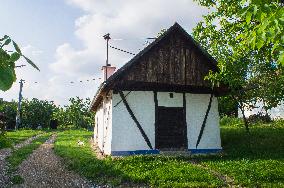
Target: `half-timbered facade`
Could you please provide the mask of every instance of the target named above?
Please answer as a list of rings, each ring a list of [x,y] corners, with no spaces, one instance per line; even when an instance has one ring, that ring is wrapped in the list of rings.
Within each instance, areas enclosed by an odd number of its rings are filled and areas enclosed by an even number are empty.
[[[218,71],[217,62],[203,49],[196,43],[193,39],[179,24],[175,24],[127,63],[119,69],[104,82],[100,87],[92,102],[91,109],[96,112],[94,133],[95,139],[99,147],[104,154],[111,155],[152,154],[158,153],[162,150],[179,150],[188,151],[192,153],[208,153],[217,152],[221,150],[219,122],[218,104],[216,96],[224,92],[225,88],[217,87],[212,88],[210,82],[203,78],[211,71]]]

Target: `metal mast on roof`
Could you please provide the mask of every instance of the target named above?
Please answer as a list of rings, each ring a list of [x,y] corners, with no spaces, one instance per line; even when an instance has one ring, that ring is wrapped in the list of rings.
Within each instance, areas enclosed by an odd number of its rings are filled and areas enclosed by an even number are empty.
[[[111,38],[110,39],[110,34],[108,33],[103,36],[104,38],[107,42],[107,56],[106,60],[105,75],[105,81],[106,81],[108,77],[107,76],[107,67],[111,65],[108,63],[108,55],[109,41]]]

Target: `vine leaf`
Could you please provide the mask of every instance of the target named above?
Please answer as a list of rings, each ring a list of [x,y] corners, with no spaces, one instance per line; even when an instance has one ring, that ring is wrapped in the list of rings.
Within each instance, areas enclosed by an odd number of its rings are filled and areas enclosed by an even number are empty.
[[[22,55],[29,64],[33,66],[33,67],[39,71],[41,70],[30,60],[30,59],[23,55]]]
[[[20,54],[22,54],[22,53],[19,47],[16,42],[12,41],[13,43],[13,45],[16,51]]]
[[[6,91],[11,88],[12,84],[16,81],[16,76],[14,68],[10,66],[0,66],[0,90]]]

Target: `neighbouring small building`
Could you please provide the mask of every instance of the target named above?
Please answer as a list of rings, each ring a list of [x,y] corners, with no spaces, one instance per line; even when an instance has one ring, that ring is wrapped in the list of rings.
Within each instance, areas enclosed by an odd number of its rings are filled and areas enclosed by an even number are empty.
[[[227,91],[225,87],[216,87],[212,88],[210,82],[204,79],[210,70],[214,72],[218,71],[217,63],[179,24],[175,24],[123,66],[115,72],[115,68],[110,66],[104,66],[103,69],[110,77],[102,83],[95,96],[91,105],[91,109],[96,112],[95,121],[94,136],[99,148],[104,154],[118,156],[137,154],[157,154],[161,151],[176,150],[188,151],[192,153],[213,153],[218,152],[222,149],[220,137],[219,117],[217,96]]]

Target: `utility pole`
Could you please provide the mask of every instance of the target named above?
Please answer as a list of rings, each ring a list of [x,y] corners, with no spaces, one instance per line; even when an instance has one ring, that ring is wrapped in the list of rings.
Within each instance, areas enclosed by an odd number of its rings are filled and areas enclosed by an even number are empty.
[[[20,124],[21,124],[21,106],[22,96],[22,92],[23,84],[25,80],[21,79],[19,83],[20,83],[19,97],[18,102],[17,114],[16,119],[16,125],[15,129],[17,130],[18,129]]]
[[[107,56],[106,60],[105,75],[105,81],[106,81],[108,77],[107,76],[107,69],[109,65],[110,67],[110,64],[108,62],[108,55],[109,41],[111,38],[110,39],[110,34],[108,33],[103,36],[104,38],[107,42]]]

